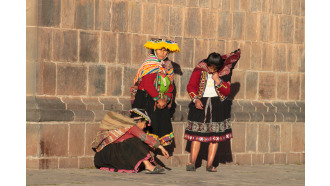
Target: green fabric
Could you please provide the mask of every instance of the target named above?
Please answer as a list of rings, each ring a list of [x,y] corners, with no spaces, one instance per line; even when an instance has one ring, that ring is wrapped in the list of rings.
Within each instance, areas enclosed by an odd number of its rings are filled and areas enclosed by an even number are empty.
[[[166,83],[166,86],[164,86],[164,83],[162,79],[160,81],[160,90],[159,88],[160,93],[166,93],[168,90],[170,85],[170,81],[168,77],[166,75],[165,79]]]

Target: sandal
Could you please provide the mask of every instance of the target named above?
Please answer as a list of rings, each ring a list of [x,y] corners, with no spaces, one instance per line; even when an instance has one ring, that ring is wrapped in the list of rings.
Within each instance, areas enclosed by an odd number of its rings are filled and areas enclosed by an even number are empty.
[[[159,174],[165,171],[164,169],[157,167],[155,167],[153,171],[152,171],[148,169],[144,169],[147,171],[146,174]]]
[[[186,171],[196,171],[196,170],[195,166],[191,163],[187,165],[186,166]]]
[[[216,167],[210,166],[205,169],[209,172],[217,172],[217,170],[215,168]],[[213,169],[214,168],[214,171]]]

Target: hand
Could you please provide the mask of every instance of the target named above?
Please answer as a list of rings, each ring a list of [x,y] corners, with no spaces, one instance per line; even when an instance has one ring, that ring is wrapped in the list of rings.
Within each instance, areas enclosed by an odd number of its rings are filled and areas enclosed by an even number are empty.
[[[214,74],[213,72],[212,78],[216,83],[218,86],[221,82],[221,81],[218,73],[216,71]]]
[[[198,109],[203,110],[203,105],[201,101],[202,100],[196,99],[195,100],[195,107]]]
[[[162,152],[162,153],[167,160],[169,157],[168,151],[162,146],[160,144],[159,148]]]
[[[157,108],[162,109],[164,109],[166,107],[167,103],[165,99],[158,99],[157,102]]]

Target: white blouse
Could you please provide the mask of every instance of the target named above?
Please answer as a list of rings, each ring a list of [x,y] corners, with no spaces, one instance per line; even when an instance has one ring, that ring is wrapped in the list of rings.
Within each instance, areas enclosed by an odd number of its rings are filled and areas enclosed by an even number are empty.
[[[212,74],[208,74],[207,82],[206,87],[204,92],[203,97],[214,97],[218,96],[218,95],[215,89],[215,82],[212,78]]]

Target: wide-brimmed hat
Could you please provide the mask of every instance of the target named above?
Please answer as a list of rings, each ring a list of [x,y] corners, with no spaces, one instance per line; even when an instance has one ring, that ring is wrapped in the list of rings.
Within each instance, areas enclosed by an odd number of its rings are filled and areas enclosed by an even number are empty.
[[[144,48],[151,49],[155,50],[165,48],[169,50],[171,52],[180,52],[180,50],[177,43],[174,41],[166,39],[159,39],[153,38],[146,42],[147,43],[143,46],[146,47]]]

